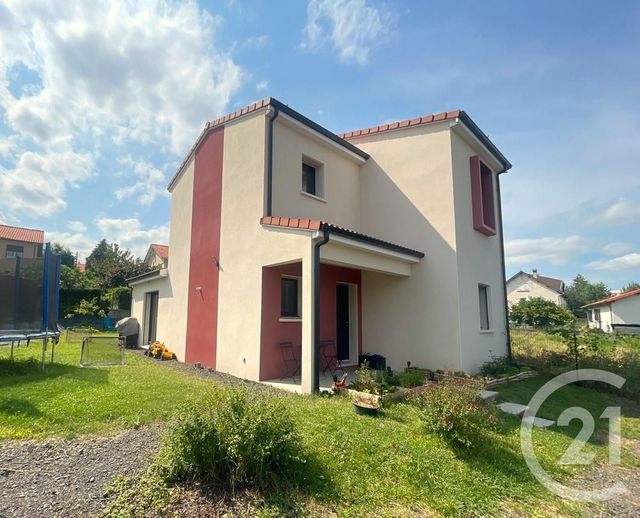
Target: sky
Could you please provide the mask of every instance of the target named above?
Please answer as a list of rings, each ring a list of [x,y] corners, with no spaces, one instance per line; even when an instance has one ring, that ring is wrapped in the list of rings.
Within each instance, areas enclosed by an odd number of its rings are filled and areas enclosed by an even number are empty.
[[[47,240],[62,242],[84,258],[101,238],[115,241],[142,256],[151,242],[168,243],[169,197],[165,187],[206,121],[267,96],[273,96],[331,130],[339,132],[452,109],[464,109],[513,163],[513,169],[501,177],[507,274],[537,268],[540,274],[570,280],[579,273],[617,289],[640,275],[640,2],[544,1],[447,1],[299,0],[180,2],[162,0],[101,2],[0,0],[0,222],[46,230]]]

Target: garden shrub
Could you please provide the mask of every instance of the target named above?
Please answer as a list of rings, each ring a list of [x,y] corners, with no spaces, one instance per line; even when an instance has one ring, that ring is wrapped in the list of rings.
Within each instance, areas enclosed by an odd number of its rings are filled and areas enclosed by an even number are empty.
[[[510,360],[508,356],[491,356],[491,359],[484,363],[481,367],[480,372],[485,376],[493,378],[498,378],[511,376],[517,374],[522,370],[520,366]]]
[[[420,409],[420,416],[427,430],[438,435],[457,446],[471,447],[482,437],[483,433],[494,428],[497,421],[494,408],[491,404],[480,399],[479,394],[483,386],[481,381],[471,379],[467,380],[450,379],[432,385],[418,394],[412,395],[412,403]]]
[[[354,372],[354,382],[350,384],[349,388],[357,391],[374,394],[379,394],[381,390],[381,384],[378,380],[376,371],[371,369],[368,362],[364,361],[360,367]]]
[[[398,374],[398,382],[399,386],[406,388],[413,388],[424,384],[423,376],[417,372],[413,372],[409,371]]]
[[[239,388],[219,389],[205,398],[204,402],[184,409],[170,424],[156,462],[159,474],[169,483],[182,482],[197,482],[230,489],[245,488],[264,489],[277,486],[281,482],[295,483],[302,475],[302,467],[305,461],[301,446],[301,441],[293,422],[280,399]]]

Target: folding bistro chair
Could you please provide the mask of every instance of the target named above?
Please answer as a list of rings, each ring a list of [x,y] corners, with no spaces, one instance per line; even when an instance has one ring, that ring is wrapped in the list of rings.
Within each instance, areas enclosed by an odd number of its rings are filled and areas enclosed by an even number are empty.
[[[320,347],[323,363],[323,373],[330,371],[331,375],[334,375],[336,371],[338,366],[337,357],[337,352],[336,345],[334,340],[321,340],[320,343]]]
[[[295,377],[300,371],[300,359],[296,357],[293,342],[290,341],[280,342],[279,345],[286,371],[287,375],[279,379],[282,379],[288,377],[292,378],[295,383]]]

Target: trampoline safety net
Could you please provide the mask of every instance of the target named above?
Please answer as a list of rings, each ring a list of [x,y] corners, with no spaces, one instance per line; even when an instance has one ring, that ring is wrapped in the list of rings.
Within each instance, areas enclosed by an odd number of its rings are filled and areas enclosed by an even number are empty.
[[[124,347],[125,345],[123,337],[113,336],[85,336],[82,342],[81,355],[81,367],[96,366],[125,365]]]

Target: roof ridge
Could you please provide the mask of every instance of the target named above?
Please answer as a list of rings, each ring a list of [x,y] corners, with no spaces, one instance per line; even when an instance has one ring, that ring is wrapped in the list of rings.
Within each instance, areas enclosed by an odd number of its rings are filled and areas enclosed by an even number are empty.
[[[596,301],[589,303],[581,307],[585,308],[610,302],[612,302],[630,297],[636,295],[640,295],[640,288],[631,291],[609,296],[609,297]]]
[[[463,110],[457,109],[449,111],[436,113],[393,122],[346,132],[338,134],[341,138],[348,139],[366,135],[379,133],[412,126],[417,126],[430,123],[454,119],[459,117]]]

